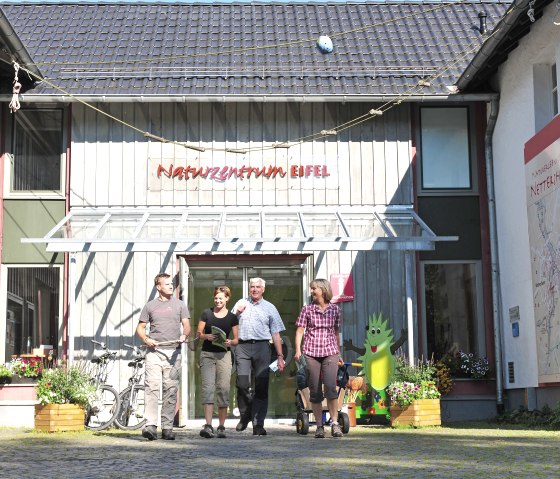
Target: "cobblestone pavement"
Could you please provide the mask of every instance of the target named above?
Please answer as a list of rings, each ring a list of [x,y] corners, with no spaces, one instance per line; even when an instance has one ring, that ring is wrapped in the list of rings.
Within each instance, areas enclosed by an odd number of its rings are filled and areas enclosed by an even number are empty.
[[[266,425],[268,436],[253,436],[250,427],[240,434],[234,430],[235,423],[227,423],[227,439],[204,439],[199,437],[199,424],[176,430],[176,441],[145,441],[139,431],[112,430],[100,432],[56,433],[52,434],[35,432],[28,429],[0,429],[0,477],[7,479],[118,478],[242,478],[398,478],[476,479],[513,478],[560,478],[560,431],[502,430],[478,425],[417,429],[393,429],[377,426],[358,426],[350,430],[349,434],[339,439],[332,438],[328,430],[326,439],[314,439],[314,426],[307,436],[297,434],[294,425]]]

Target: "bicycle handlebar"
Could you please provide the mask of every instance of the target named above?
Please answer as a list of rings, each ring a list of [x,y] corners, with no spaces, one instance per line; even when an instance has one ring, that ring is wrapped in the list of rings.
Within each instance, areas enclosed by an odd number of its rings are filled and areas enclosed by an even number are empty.
[[[132,349],[134,354],[138,356],[144,356],[144,354],[137,345],[130,345],[125,343],[124,346],[129,349]]]
[[[92,339],[91,341],[93,344],[97,344],[98,345],[103,349],[108,349],[105,343],[104,342],[100,342]]]

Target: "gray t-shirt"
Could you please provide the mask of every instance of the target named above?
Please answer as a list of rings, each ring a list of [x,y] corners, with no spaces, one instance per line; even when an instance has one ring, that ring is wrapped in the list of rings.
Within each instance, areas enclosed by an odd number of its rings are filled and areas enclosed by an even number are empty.
[[[182,322],[182,318],[190,318],[190,314],[188,308],[184,302],[176,298],[171,298],[167,301],[161,301],[158,297],[145,305],[140,315],[139,322],[148,323],[150,328],[149,337],[157,341],[173,341],[178,340],[183,333]],[[171,344],[161,346],[162,349],[175,349],[176,345]]]

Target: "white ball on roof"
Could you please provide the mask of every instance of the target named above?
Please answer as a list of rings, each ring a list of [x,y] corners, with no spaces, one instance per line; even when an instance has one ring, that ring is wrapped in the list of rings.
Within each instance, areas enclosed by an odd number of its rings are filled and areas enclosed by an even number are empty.
[[[324,35],[323,35],[318,38],[317,42],[317,46],[322,53],[331,53],[333,50],[333,45],[332,41],[328,36]]]

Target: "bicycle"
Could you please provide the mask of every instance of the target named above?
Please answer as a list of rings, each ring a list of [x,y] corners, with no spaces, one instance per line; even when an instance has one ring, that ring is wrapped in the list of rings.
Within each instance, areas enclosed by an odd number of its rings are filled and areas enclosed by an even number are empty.
[[[88,406],[85,411],[85,428],[93,430],[103,430],[109,428],[113,423],[120,409],[120,399],[116,390],[111,386],[106,384],[108,376],[108,365],[116,360],[116,352],[111,352],[104,343],[93,340],[91,340],[92,343],[101,347],[104,351],[101,356],[95,356],[90,360],[95,366],[95,370],[92,376],[92,381],[96,388],[95,396]]]
[[[141,370],[144,366],[145,354],[136,346],[124,344],[125,347],[133,350],[133,353],[136,357],[127,365],[132,368],[132,374],[128,381],[128,386],[119,394],[121,405],[118,413],[115,419],[115,423],[119,428],[127,430],[135,430],[143,427],[146,422],[144,415],[145,402],[144,404],[145,387],[143,381],[144,372]]]

